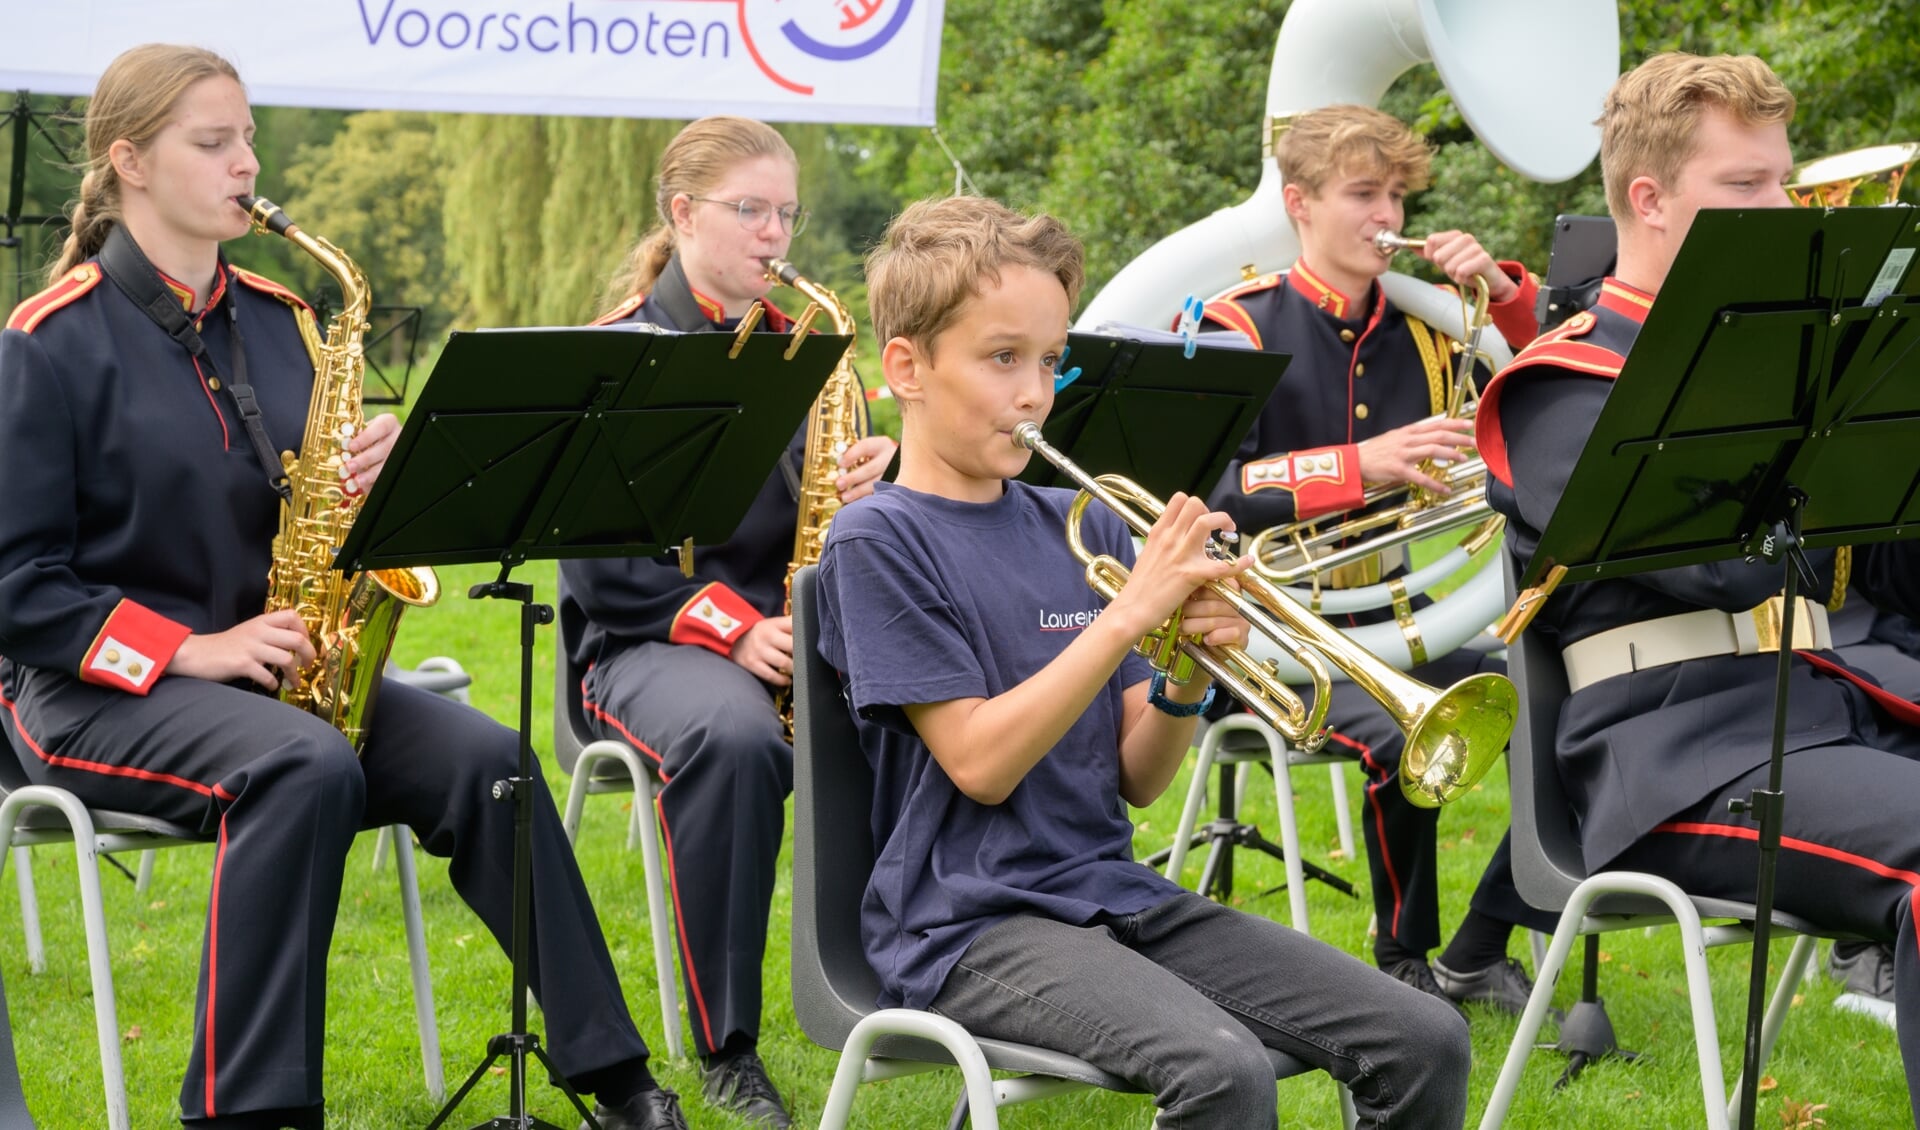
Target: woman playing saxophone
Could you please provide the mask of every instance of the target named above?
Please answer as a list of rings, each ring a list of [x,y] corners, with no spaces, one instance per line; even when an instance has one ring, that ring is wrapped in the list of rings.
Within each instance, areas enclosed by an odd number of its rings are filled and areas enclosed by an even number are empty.
[[[316,659],[306,629],[293,609],[262,613],[281,502],[264,453],[299,445],[315,378],[312,313],[290,290],[228,263],[221,244],[246,234],[250,220],[235,198],[255,192],[254,127],[245,91],[231,63],[200,48],[150,45],[127,50],[108,66],[86,111],[87,171],[51,287],[15,309],[0,340],[0,471],[14,496],[0,512],[0,696],[11,753],[32,782],[68,788],[89,806],[143,813],[203,831],[216,845],[195,1024],[177,1109],[191,1127],[321,1127],[325,1115],[322,1070],[328,948],[348,850],[359,829],[405,822],[429,852],[451,856],[451,882],[497,938],[510,937],[514,807],[490,800],[489,784],[516,773],[518,736],[472,709],[403,685],[391,685],[369,724],[363,756],[328,722],[266,694]],[[544,798],[535,807],[533,990],[546,1012],[550,1055],[577,1090],[617,1102],[673,1103],[655,1086],[554,806]],[[339,472],[346,495],[363,494],[381,472],[396,431],[390,416],[347,437]],[[137,1111],[131,1123],[156,1126],[171,1110]]]

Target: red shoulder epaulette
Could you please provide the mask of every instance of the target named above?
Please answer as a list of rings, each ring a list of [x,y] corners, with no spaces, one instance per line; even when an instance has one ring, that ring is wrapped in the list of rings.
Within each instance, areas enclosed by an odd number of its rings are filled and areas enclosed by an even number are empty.
[[[1549,366],[1612,380],[1619,375],[1624,359],[1619,353],[1605,347],[1580,340],[1594,329],[1598,320],[1592,311],[1581,311],[1535,339],[1490,381],[1480,396],[1476,414],[1476,448],[1490,472],[1500,482],[1512,486],[1505,438],[1498,411],[1504,385],[1522,370]]]
[[[624,319],[645,302],[647,296],[643,294],[636,294],[630,296],[608,312],[593,320],[590,324],[596,326],[608,325]]]
[[[1281,283],[1282,275],[1276,272],[1249,280],[1224,292],[1206,304],[1202,316],[1203,320],[1210,320],[1230,330],[1238,331],[1247,336],[1256,348],[1262,348],[1261,336],[1252,316],[1239,301],[1242,297],[1272,289]]]
[[[1614,378],[1619,374],[1624,358],[1612,349],[1580,340],[1594,329],[1598,320],[1593,311],[1582,311],[1569,318],[1559,326],[1540,335],[1519,353],[1503,373],[1519,368],[1548,364],[1592,375]]]
[[[293,291],[266,277],[234,266],[233,273],[238,280],[252,289],[268,294],[279,299],[294,309],[314,313],[308,303]]]
[[[6,324],[6,328],[31,333],[52,312],[77,300],[98,285],[103,275],[96,263],[89,261],[77,265],[46,289],[27,299],[14,309]]]

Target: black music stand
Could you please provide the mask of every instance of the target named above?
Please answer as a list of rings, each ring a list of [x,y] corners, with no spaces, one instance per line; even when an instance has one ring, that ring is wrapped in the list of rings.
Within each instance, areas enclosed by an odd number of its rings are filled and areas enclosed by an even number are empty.
[[[26,272],[21,269],[28,253],[27,240],[21,233],[21,228],[36,229],[66,224],[66,216],[24,213],[31,137],[38,136],[57,158],[59,169],[71,168],[73,164],[67,149],[48,126],[49,121],[62,122],[60,115],[36,108],[29,91],[19,90],[11,107],[0,113],[0,128],[8,131],[11,137],[7,195],[4,210],[0,212],[0,249],[13,249],[15,262],[15,298],[8,306],[15,305],[26,297],[24,286]]]
[[[1911,268],[1920,246],[1913,206],[1838,209],[1710,210],[1697,215],[1521,582],[1537,585],[1555,565],[1573,582],[1740,557],[1782,563],[1785,596],[1768,787],[1733,807],[1758,821],[1760,856],[1739,1124],[1751,1129],[1782,805],[1781,776],[1795,595],[1812,574],[1803,550],[1920,536],[1920,313],[1920,278]]]
[[[1209,345],[1200,334],[1194,358],[1185,358],[1183,344],[1078,332],[1069,334],[1065,367],[1083,369],[1079,378],[1059,391],[1043,428],[1045,438],[1081,466],[1096,469],[1125,469],[1126,475],[1163,499],[1175,491],[1206,497],[1210,493],[1291,361],[1290,354]],[[1045,459],[1032,459],[1020,480],[1038,486],[1073,486],[1071,480]]]
[[[656,554],[689,538],[716,543],[731,535],[851,339],[832,335],[676,333],[624,326],[486,331],[452,336],[334,564],[344,570],[498,561],[498,579],[473,586],[468,596],[521,602],[520,758],[517,777],[493,784],[492,796],[516,803],[512,966],[512,1030],[488,1041],[487,1055],[427,1128],[440,1127],[498,1058],[510,1058],[510,1113],[475,1127],[559,1130],[526,1114],[526,1059],[536,1056],[590,1126],[599,1126],[526,1028],[534,755],[531,744],[532,667],[536,627],[553,621],[552,606],[534,603],[532,585],[507,581],[510,570],[530,559]]]

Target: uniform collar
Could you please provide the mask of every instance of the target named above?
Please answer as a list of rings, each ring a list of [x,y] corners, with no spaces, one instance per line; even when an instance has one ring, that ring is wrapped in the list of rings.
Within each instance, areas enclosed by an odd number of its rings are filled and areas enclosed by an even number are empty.
[[[1289,287],[1304,297],[1317,308],[1341,320],[1357,316],[1359,312],[1356,300],[1338,290],[1312,271],[1304,260],[1296,260],[1285,276]]]
[[[161,281],[180,302],[184,311],[197,319],[216,306],[225,294],[227,285],[228,268],[223,255],[217,261],[216,275],[209,298],[204,308],[198,311],[193,308],[193,289],[155,268],[155,272]]]
[[[1625,316],[1637,324],[1644,323],[1655,299],[1654,295],[1624,283],[1613,277],[1608,277],[1603,280],[1597,306]]]

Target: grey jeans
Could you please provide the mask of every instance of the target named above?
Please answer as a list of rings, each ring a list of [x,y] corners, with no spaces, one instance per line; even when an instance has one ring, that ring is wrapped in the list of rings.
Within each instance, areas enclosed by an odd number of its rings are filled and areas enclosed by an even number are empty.
[[[1271,1127],[1277,1124],[1277,1092],[1267,1046],[1323,1069],[1351,1088],[1362,1126],[1458,1128],[1465,1118],[1470,1052],[1467,1026],[1450,1006],[1293,929],[1184,893],[1146,911],[1075,926],[1036,916],[1010,917],[975,940],[949,976],[931,1007],[979,1036],[1029,1043],[1075,1055],[1154,1094],[1163,1129]]]

